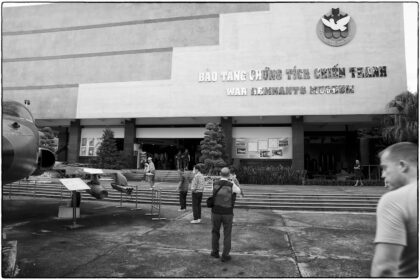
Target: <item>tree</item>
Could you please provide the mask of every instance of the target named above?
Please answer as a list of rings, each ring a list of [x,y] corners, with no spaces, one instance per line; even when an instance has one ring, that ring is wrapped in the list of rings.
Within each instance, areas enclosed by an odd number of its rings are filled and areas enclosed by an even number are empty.
[[[418,94],[413,94],[407,91],[398,95],[387,104],[387,109],[391,114],[385,116],[383,122],[382,136],[385,143],[388,145],[399,142],[408,141],[418,143]]]
[[[114,137],[114,133],[110,128],[106,128],[103,133],[102,137],[102,141],[97,151],[98,163],[100,168],[106,168],[115,169],[119,167],[119,161],[120,155],[117,149],[116,141]]]
[[[202,163],[204,163],[205,170],[207,174],[214,175],[218,174],[222,167],[226,166],[226,163],[224,159],[225,141],[225,136],[221,127],[217,124],[211,123],[206,124],[206,130],[204,133],[204,139],[200,142],[201,150],[201,156],[199,160]]]
[[[53,130],[49,127],[44,127],[40,129],[39,130],[39,143],[40,147],[48,149],[52,151],[52,152],[56,152],[58,148],[58,140]]]

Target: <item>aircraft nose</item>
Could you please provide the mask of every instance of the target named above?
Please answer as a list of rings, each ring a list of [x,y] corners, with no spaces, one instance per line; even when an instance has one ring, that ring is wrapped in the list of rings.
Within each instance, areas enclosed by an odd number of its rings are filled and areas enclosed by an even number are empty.
[[[4,172],[8,170],[12,165],[14,158],[14,151],[13,146],[9,140],[7,138],[3,137],[2,138],[2,171]]]

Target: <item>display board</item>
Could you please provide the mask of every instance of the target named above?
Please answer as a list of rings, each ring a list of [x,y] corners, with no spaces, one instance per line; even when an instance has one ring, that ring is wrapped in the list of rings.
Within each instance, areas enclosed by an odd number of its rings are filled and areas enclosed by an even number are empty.
[[[280,137],[278,138],[233,138],[233,157],[238,158],[244,158],[277,159],[292,159],[291,137]]]
[[[72,191],[87,190],[91,188],[82,180],[83,179],[78,178],[67,178],[63,179],[59,179],[60,181],[68,190]]]

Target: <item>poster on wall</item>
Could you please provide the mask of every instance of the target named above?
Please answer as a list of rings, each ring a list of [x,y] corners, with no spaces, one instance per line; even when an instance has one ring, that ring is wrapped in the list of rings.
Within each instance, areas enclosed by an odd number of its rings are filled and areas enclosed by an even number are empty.
[[[80,154],[80,156],[86,156],[87,155],[86,152],[86,147],[81,147]]]
[[[234,139],[235,146],[233,148],[233,153],[234,157],[238,158],[261,159],[292,159],[291,142],[291,137],[280,137],[278,138],[270,138],[262,139],[250,138],[246,138]]]
[[[269,138],[268,141],[268,147],[271,148],[277,148],[278,146],[278,139],[276,138]]]
[[[97,151],[102,141],[102,138],[81,138],[80,156],[95,156],[97,155]]]
[[[258,143],[258,149],[261,150],[267,150],[268,148],[268,144],[267,140],[259,140]]]
[[[248,151],[253,152],[257,152],[258,150],[258,143],[256,142],[249,142],[248,145]]]

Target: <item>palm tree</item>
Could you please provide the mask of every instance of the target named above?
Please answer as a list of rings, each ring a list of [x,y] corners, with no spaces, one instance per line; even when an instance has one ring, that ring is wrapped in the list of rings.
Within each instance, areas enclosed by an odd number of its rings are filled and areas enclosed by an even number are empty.
[[[389,145],[397,142],[408,141],[418,143],[418,94],[413,94],[407,91],[398,95],[391,101],[387,104],[387,108],[390,114],[385,116],[383,124],[382,135],[384,142]]]

